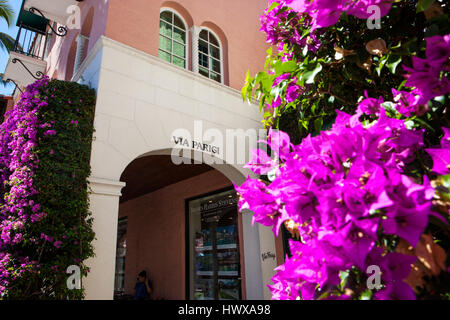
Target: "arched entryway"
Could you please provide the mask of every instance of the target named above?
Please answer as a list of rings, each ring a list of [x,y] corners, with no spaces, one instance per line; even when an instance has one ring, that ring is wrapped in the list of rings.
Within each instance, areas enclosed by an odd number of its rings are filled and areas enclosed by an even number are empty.
[[[205,164],[174,164],[170,155],[170,149],[151,152],[141,156],[129,163],[122,173],[120,180],[124,185],[119,202],[115,263],[114,299],[131,299],[135,292],[136,279],[139,272],[145,269],[153,285],[152,299],[237,299],[257,298],[262,293],[261,280],[259,242],[258,230],[251,226],[251,215],[238,214],[237,196],[232,183],[241,183],[245,178],[240,172],[231,166],[224,164],[210,166]],[[251,273],[246,272],[246,265],[252,267]]]

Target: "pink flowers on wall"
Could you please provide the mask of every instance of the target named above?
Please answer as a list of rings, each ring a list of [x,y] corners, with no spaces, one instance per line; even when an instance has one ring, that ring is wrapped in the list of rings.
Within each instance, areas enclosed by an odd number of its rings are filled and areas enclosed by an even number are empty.
[[[39,164],[39,158],[35,151],[37,143],[37,127],[39,126],[37,114],[41,108],[47,107],[47,102],[40,99],[38,89],[48,83],[49,79],[45,78],[29,86],[23,94],[14,109],[8,112],[4,123],[0,125],[0,179],[3,183],[0,187],[0,234],[0,294],[2,293],[11,278],[24,272],[32,266],[33,262],[27,257],[22,257],[19,253],[14,256],[5,253],[5,248],[11,248],[25,240],[21,232],[26,224],[40,221],[47,213],[40,211],[40,205],[34,202],[33,197],[39,192],[34,187],[33,179],[35,170]],[[56,134],[53,130],[47,134]]]

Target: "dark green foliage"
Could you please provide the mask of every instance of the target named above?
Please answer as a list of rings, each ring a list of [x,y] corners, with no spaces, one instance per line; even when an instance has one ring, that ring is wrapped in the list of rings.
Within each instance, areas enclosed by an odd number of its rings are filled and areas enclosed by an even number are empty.
[[[69,275],[65,273],[69,265],[79,265],[83,276],[87,275],[88,269],[82,262],[94,255],[92,244],[94,237],[92,229],[92,218],[88,208],[88,188],[87,179],[90,174],[90,158],[93,129],[94,108],[96,99],[94,90],[76,83],[53,80],[45,87],[41,88],[41,100],[48,102],[48,107],[42,107],[38,115],[39,123],[52,123],[52,128],[38,128],[39,141],[37,151],[40,162],[35,174],[34,182],[39,192],[34,202],[41,204],[41,210],[49,214],[42,221],[29,224],[24,232],[23,255],[39,263],[38,273],[28,272],[8,293],[7,299],[82,299],[84,290],[69,290],[66,283]],[[50,242],[41,240],[41,233],[51,236],[56,241],[62,241],[61,247],[57,248]],[[56,135],[43,136],[48,129],[56,130]],[[32,242],[33,237],[39,241],[38,245]]]

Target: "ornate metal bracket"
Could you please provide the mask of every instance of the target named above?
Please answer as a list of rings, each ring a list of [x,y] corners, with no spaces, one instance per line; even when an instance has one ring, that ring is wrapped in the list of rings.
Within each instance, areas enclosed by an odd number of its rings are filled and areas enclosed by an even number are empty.
[[[16,58],[15,58],[10,61],[14,64],[18,62],[24,67],[27,71],[34,79],[38,80],[42,79],[45,75],[43,72],[39,71],[37,71],[34,75],[28,68],[20,59]]]
[[[15,81],[11,79],[7,79],[6,82],[12,82],[21,93],[23,93],[23,92],[20,88],[20,87]]]
[[[58,36],[63,37],[67,35],[68,31],[66,27],[64,26],[60,26],[58,27],[58,31],[55,30],[50,23],[49,21],[48,24],[48,25],[53,32]],[[30,13],[36,14],[36,12],[41,16],[46,19],[47,19],[42,12],[38,9],[34,7],[30,7],[29,10]]]

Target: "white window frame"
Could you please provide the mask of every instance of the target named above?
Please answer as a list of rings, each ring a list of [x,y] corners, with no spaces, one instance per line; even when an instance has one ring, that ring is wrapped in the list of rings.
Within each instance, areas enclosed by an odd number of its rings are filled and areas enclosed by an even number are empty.
[[[186,57],[185,58],[185,67],[184,69],[188,70],[189,68],[189,60],[190,56],[189,55],[190,50],[189,45],[189,33],[188,24],[187,24],[185,19],[184,18],[180,13],[173,9],[169,7],[163,7],[161,8],[160,9],[160,13],[158,23],[158,56],[159,54],[159,49],[160,51],[159,45],[160,31],[159,27],[161,20],[161,13],[166,11],[174,14],[178,16],[183,23],[184,24],[185,34],[185,53]],[[172,52],[170,53],[173,57],[173,29],[172,31],[172,36],[171,40],[172,46]],[[171,62],[167,62],[178,67],[183,68],[181,67],[176,65]],[[165,52],[167,51],[161,50]],[[160,59],[164,61],[166,60]]]
[[[224,84],[224,72],[223,63],[224,59],[223,52],[223,45],[220,39],[214,31],[207,27],[203,26],[199,27],[195,35],[196,38],[195,41],[197,48],[197,52],[195,66],[196,64],[196,69],[195,71],[200,74],[199,71],[200,66],[199,59],[199,48],[198,50],[199,42],[200,40],[205,41],[202,39],[200,39],[200,35],[201,31],[205,30],[211,33],[217,40],[219,44],[220,60],[220,82],[218,83]],[[217,72],[213,71],[209,66],[208,68],[209,72],[213,72],[215,73]],[[214,80],[209,77],[207,78],[217,83],[218,82]],[[208,58],[209,60],[210,55],[208,51]],[[210,44],[208,40],[208,45]]]

